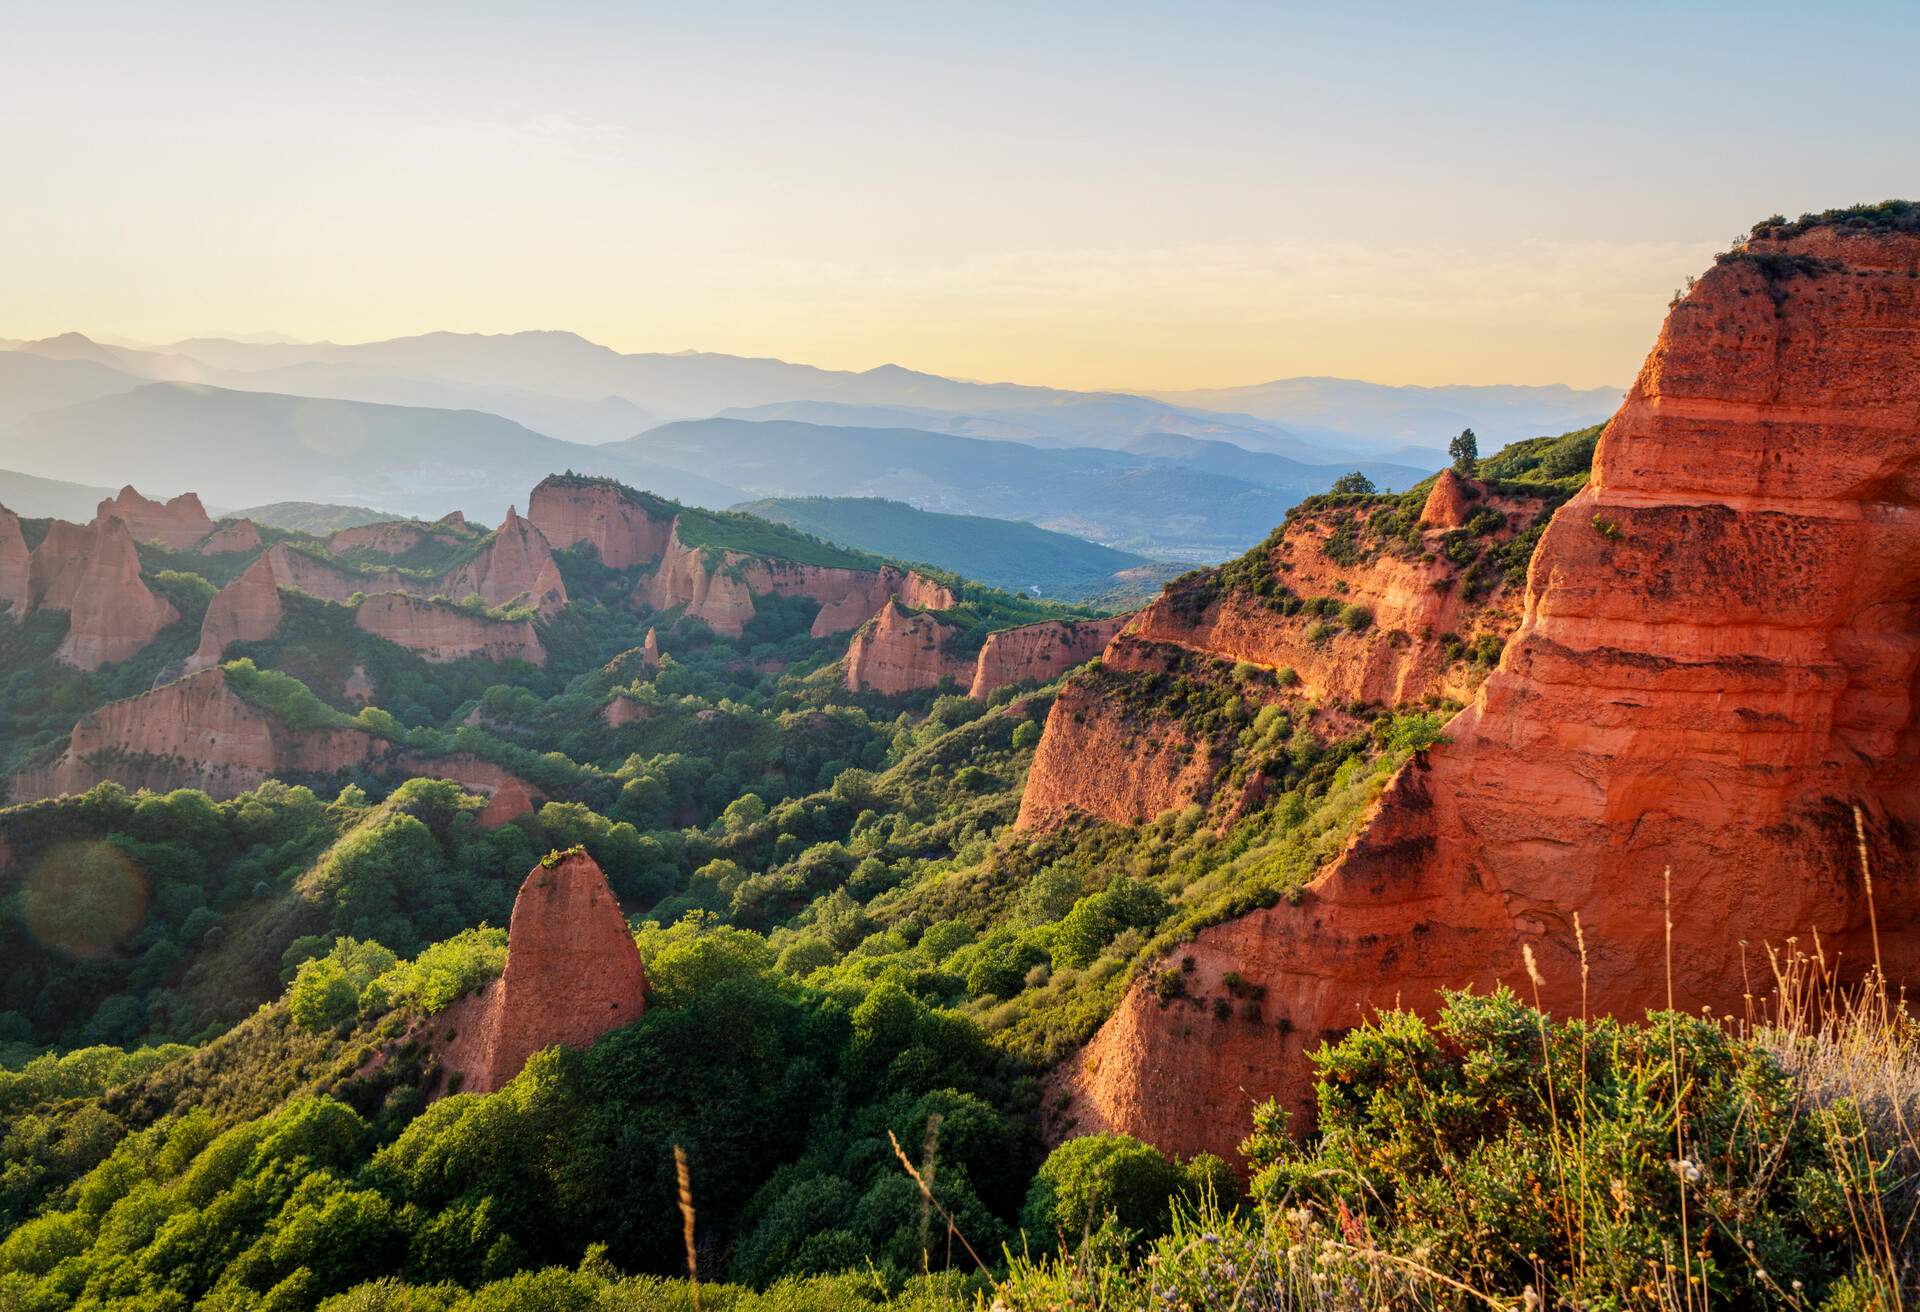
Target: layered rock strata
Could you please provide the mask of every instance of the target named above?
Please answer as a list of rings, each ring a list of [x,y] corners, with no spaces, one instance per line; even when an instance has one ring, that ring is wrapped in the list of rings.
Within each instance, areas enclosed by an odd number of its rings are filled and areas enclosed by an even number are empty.
[[[1745,990],[1766,990],[1765,946],[1818,941],[1848,978],[1879,956],[1896,986],[1916,982],[1920,960],[1920,418],[1920,234],[1818,227],[1762,236],[1715,266],[1673,310],[1630,395],[1601,438],[1589,487],[1557,513],[1531,561],[1524,622],[1476,699],[1447,726],[1446,739],[1395,777],[1366,828],[1301,898],[1205,930],[1183,949],[1189,1001],[1163,1003],[1138,983],[1092,1042],[1060,1072],[1080,1128],[1115,1127],[1179,1151],[1229,1151],[1247,1129],[1250,1103],[1270,1094],[1305,1113],[1311,1072],[1303,1052],[1383,1006],[1433,1010],[1439,989],[1526,983],[1523,947],[1538,961],[1548,1009],[1633,1015],[1666,1002],[1669,977],[1664,930],[1671,881],[1671,994],[1681,1010],[1745,1014]],[[1228,972],[1265,995],[1222,1016],[1204,1002],[1225,994]],[[1857,807],[1875,905],[1870,908],[1854,826]],[[1586,941],[1586,992],[1573,922]]]
[[[198,554],[205,556],[212,556],[258,552],[264,544],[252,520],[244,519],[222,521],[218,527],[197,545]]]
[[[973,677],[974,657],[951,650],[960,628],[943,622],[934,614],[907,610],[889,598],[877,615],[857,632],[847,651],[845,679],[850,690],[897,694],[950,682],[959,687],[970,686]]]
[[[497,662],[515,660],[543,666],[547,655],[531,621],[496,619],[443,602],[428,601],[401,594],[382,594],[364,599],[355,610],[355,624],[362,630],[419,653],[429,662],[441,663],[470,658]]]
[[[1098,656],[1132,617],[1117,616],[1079,621],[1047,621],[989,633],[977,657],[970,694],[982,700],[1001,687],[1028,681],[1045,682]]]
[[[153,543],[174,550],[192,549],[214,531],[215,526],[195,493],[186,493],[162,503],[145,497],[128,485],[114,497],[101,501],[96,510],[95,523],[116,517],[124,522],[135,541]]]

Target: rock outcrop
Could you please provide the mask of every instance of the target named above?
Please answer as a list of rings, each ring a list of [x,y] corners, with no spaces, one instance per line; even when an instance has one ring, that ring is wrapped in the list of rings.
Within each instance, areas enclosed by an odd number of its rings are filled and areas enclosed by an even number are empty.
[[[489,541],[473,557],[444,575],[435,590],[457,599],[477,593],[489,607],[529,605],[545,617],[558,612],[567,602],[566,588],[547,541],[535,527],[510,508],[505,519]]]
[[[94,550],[96,533],[93,525],[79,525],[55,519],[31,555],[29,575],[32,606],[67,611],[71,609]]]
[[[247,702],[229,686],[224,670],[208,669],[130,699],[108,704],[82,719],[73,730],[65,753],[48,768],[15,775],[9,788],[13,801],[29,801],[84,791],[106,779],[131,789],[148,788],[161,793],[181,787],[199,788],[215,798],[231,798],[273,777],[334,774],[375,760],[389,749],[385,742],[353,728],[294,734],[278,719]]]
[[[0,506],[0,603],[4,603],[6,618],[16,621],[24,619],[32,605],[31,574],[31,555],[18,519],[11,511]]]
[[[172,604],[154,594],[142,580],[137,549],[126,524],[114,516],[96,522],[91,531],[92,542],[84,566],[73,580],[68,609],[70,629],[54,654],[59,662],[84,670],[95,670],[106,664],[123,661],[145,648],[159,633],[180,618]]]
[[[1421,512],[1421,522],[1429,527],[1443,529],[1455,529],[1464,526],[1473,512],[1468,484],[1451,467],[1439,474]]]
[[[115,497],[101,501],[96,510],[95,523],[114,518],[122,519],[136,542],[155,543],[173,550],[193,549],[214,530],[214,525],[196,494],[186,493],[162,503],[147,498],[128,485]]]
[[[1371,532],[1372,510],[1337,504],[1299,508],[1278,533],[1237,562],[1178,580],[1128,624],[1106,649],[1100,678],[1071,680],[1055,703],[1028,777],[1020,818],[1023,826],[1049,826],[1076,812],[1123,823],[1208,799],[1222,744],[1197,740],[1180,724],[1152,712],[1153,688],[1173,675],[1224,687],[1239,663],[1276,673],[1291,671],[1290,706],[1318,705],[1318,729],[1337,737],[1357,727],[1345,708],[1467,701],[1487,674],[1469,653],[1504,642],[1520,623],[1523,592],[1499,562],[1502,552],[1547,512],[1543,495],[1482,496],[1476,504],[1495,513],[1479,532],[1414,526],[1382,536]],[[1127,743],[1147,744],[1146,749],[1099,755]],[[1098,773],[1081,768],[1094,758],[1106,764]]]
[[[1556,514],[1530,563],[1524,621],[1474,701],[1448,725],[1445,740],[1396,776],[1367,826],[1295,905],[1280,904],[1205,930],[1183,948],[1190,997],[1222,996],[1228,971],[1265,992],[1257,1010],[1161,1002],[1138,983],[1087,1049],[1061,1071],[1081,1128],[1119,1128],[1178,1151],[1229,1151],[1247,1129],[1250,1102],[1269,1095],[1307,1110],[1308,1049],[1383,1005],[1432,1011],[1438,988],[1514,983],[1529,997],[1521,950],[1534,953],[1549,1010],[1577,1014],[1583,1000],[1574,916],[1588,946],[1587,1006],[1597,1013],[1633,1014],[1666,1001],[1665,898],[1670,871],[1673,929],[1671,992],[1680,1010],[1744,1014],[1746,988],[1767,986],[1762,945],[1818,941],[1849,977],[1880,955],[1896,986],[1915,982],[1920,965],[1920,724],[1920,234],[1818,226],[1763,235],[1717,264],[1673,310],[1631,393],[1600,439],[1589,486]],[[1857,806],[1873,878],[1878,948],[1854,830]]]
[[[552,1044],[583,1048],[608,1031],[632,1022],[645,1012],[648,990],[646,972],[625,920],[600,868],[582,849],[536,865],[520,887],[511,915],[506,966],[503,975],[481,992],[458,1001],[442,1013],[437,1040],[448,1092],[494,1092],[510,1081],[533,1054]]]
[[[476,817],[477,825],[484,830],[492,830],[533,814],[535,809],[531,796],[525,786],[516,779],[510,779],[495,790],[485,806]]]
[[[263,544],[256,525],[249,519],[222,521],[217,528],[197,545],[198,554],[205,556],[213,556],[256,552],[262,549]]]
[[[415,521],[402,520],[380,522],[341,529],[329,536],[324,547],[330,555],[341,555],[358,550],[377,555],[395,557],[403,555],[427,539],[428,531],[425,526]]]
[[[557,549],[589,542],[607,567],[624,571],[659,560],[665,552],[674,517],[669,504],[609,481],[559,475],[542,480],[529,497],[527,517]]]
[[[949,650],[960,630],[929,613],[909,611],[890,598],[879,613],[856,633],[846,656],[846,684],[851,690],[896,694],[939,685],[944,680],[960,687],[970,686],[974,671],[974,657]]]
[[[704,550],[687,547],[676,532],[670,532],[666,548],[652,575],[637,585],[634,600],[657,610],[680,608],[686,616],[700,620],[721,636],[738,637],[756,613],[752,592],[741,572],[718,559],[710,560]]]
[[[275,635],[285,615],[272,561],[263,556],[214,596],[203,618],[199,644],[186,666],[189,672],[207,668],[222,661],[229,646],[238,642],[262,641]]]
[[[998,688],[1026,681],[1045,682],[1098,656],[1132,617],[1128,615],[1078,621],[1047,621],[989,633],[978,655],[970,695],[983,700]]]
[[[402,594],[391,593],[368,597],[355,610],[355,623],[360,629],[412,650],[435,664],[473,657],[494,662],[517,660],[541,666],[546,662],[545,650],[530,620],[500,620],[445,602],[428,601]]]

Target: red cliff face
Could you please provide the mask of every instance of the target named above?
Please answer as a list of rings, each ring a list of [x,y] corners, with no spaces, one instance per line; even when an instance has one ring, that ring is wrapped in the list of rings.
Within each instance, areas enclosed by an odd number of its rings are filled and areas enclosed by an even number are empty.
[[[416,521],[399,520],[360,525],[339,530],[328,537],[325,546],[329,554],[338,555],[357,550],[363,550],[372,554],[394,557],[403,555],[426,539],[428,530]]]
[[[1209,798],[1221,745],[1194,740],[1183,726],[1142,707],[1155,698],[1133,695],[1171,674],[1225,687],[1238,663],[1295,674],[1289,705],[1319,704],[1324,728],[1337,735],[1352,727],[1337,722],[1352,702],[1388,706],[1472,697],[1486,671],[1465,655],[1476,640],[1504,641],[1520,623],[1522,593],[1493,562],[1495,552],[1534,524],[1545,504],[1532,498],[1487,496],[1472,504],[1494,512],[1499,522],[1474,535],[1430,528],[1383,540],[1370,533],[1370,510],[1337,505],[1295,513],[1279,533],[1240,561],[1177,582],[1133,619],[1107,648],[1100,677],[1071,680],[1054,704],[1028,777],[1019,820],[1024,827],[1049,826],[1076,812],[1124,824]],[[1448,551],[1450,536],[1464,537],[1474,555],[1463,566]],[[1098,772],[1083,768],[1092,759],[1104,763]]]
[[[755,613],[752,594],[740,571],[719,560],[709,560],[705,551],[684,545],[677,532],[670,532],[664,552],[652,576],[639,583],[634,600],[660,611],[682,606],[686,615],[702,620],[718,635],[737,638]]]
[[[277,632],[284,615],[284,609],[276,583],[273,562],[263,556],[217,594],[209,604],[203,620],[199,645],[187,665],[189,672],[210,667],[222,660],[227,649],[232,643],[265,640]]]
[[[174,550],[190,550],[213,532],[214,526],[196,494],[185,493],[162,504],[145,497],[128,485],[116,497],[101,501],[96,509],[96,523],[117,517],[126,524],[135,541],[156,543]]]
[[[17,516],[0,506],[0,603],[5,603],[5,617],[16,622],[25,617],[32,604],[31,579],[31,554],[27,546]]]
[[[443,576],[436,590],[458,599],[476,593],[491,607],[530,605],[543,615],[552,615],[564,607],[568,599],[565,586],[547,541],[536,528],[511,509],[489,543],[475,557]]]
[[[56,660],[82,670],[96,670],[105,664],[122,661],[137,653],[180,616],[171,604],[152,593],[141,578],[137,549],[126,525],[117,518],[107,518],[94,524],[92,549],[73,586],[69,630],[56,652]]]
[[[29,589],[33,606],[69,611],[93,552],[96,537],[93,525],[83,526],[55,519],[30,558]]]
[[[1000,687],[1029,680],[1044,682],[1099,655],[1132,616],[1119,616],[1085,621],[1048,621],[990,633],[978,656],[971,691],[973,698],[984,699]]]
[[[1853,975],[1873,959],[1852,809],[1863,814],[1883,954],[1896,986],[1920,973],[1920,725],[1920,236],[1829,228],[1755,243],[1714,267],[1673,311],[1629,397],[1600,440],[1591,486],[1557,513],[1531,561],[1524,622],[1474,702],[1448,725],[1446,740],[1395,778],[1369,825],[1294,905],[1279,905],[1203,931],[1187,948],[1190,996],[1222,996],[1226,971],[1267,990],[1257,1018],[1176,1001],[1164,1008],[1138,984],[1083,1054],[1062,1070],[1083,1128],[1111,1125],[1180,1151],[1228,1151],[1247,1130],[1249,1103],[1272,1093],[1304,1110],[1310,1072],[1301,1050],[1395,1002],[1431,1012],[1437,988],[1525,983],[1520,951],[1531,948],[1546,979],[1542,1001],[1561,1015],[1581,1007],[1575,914],[1589,949],[1591,1009],[1629,1015],[1665,1003],[1664,871],[1672,871],[1675,1004],[1738,1014],[1762,944],[1818,940]]]
[[[253,552],[261,550],[263,543],[256,526],[251,520],[243,519],[222,521],[216,529],[197,545],[198,553],[204,556],[212,556]]]
[[[328,774],[373,760],[388,749],[385,743],[357,730],[332,730],[306,735],[291,734],[280,721],[246,702],[227,685],[224,671],[212,668],[124,701],[111,703],[81,720],[73,731],[66,753],[48,768],[14,776],[10,792],[16,803],[79,792],[109,778],[131,789],[146,788],[161,792],[183,787],[199,788],[215,798],[232,798],[271,777],[290,774]]]
[[[486,805],[477,815],[477,823],[483,830],[491,830],[533,814],[535,810],[532,799],[525,786],[516,779],[509,779],[494,792]]]
[[[944,679],[965,687],[972,679],[974,661],[969,657],[952,655],[946,650],[949,639],[959,632],[958,627],[945,624],[932,615],[907,611],[889,598],[878,615],[856,634],[846,656],[846,683],[851,690],[893,694],[936,686]]]
[[[1429,494],[1421,514],[1421,522],[1434,528],[1453,529],[1464,526],[1473,512],[1466,482],[1449,467],[1441,472]]]
[[[511,915],[507,963],[503,975],[480,993],[458,1001],[441,1016],[442,1066],[459,1092],[495,1092],[517,1075],[529,1057],[551,1044],[584,1047],[606,1032],[636,1020],[645,1010],[648,988],[645,970],[625,920],[600,868],[582,851],[562,855],[556,864],[536,866],[521,886]]]
[[[490,661],[522,660],[538,666],[545,663],[546,653],[530,620],[499,620],[443,602],[428,601],[400,594],[383,594],[366,598],[355,610],[357,627],[421,654],[427,661],[439,663],[474,657]]]
[[[615,485],[597,481],[568,479],[563,476],[544,479],[534,490],[529,500],[528,518],[554,547],[564,548],[591,542],[604,565],[622,571],[659,560],[665,552],[672,523],[672,515],[656,513],[647,505]]]

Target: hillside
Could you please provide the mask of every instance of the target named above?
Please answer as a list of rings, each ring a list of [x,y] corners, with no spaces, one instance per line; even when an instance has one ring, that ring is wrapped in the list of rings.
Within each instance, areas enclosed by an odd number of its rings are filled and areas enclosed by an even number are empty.
[[[388,514],[362,506],[339,505],[302,501],[283,501],[245,508],[234,512],[235,518],[248,518],[261,525],[298,533],[322,536],[344,529],[380,523],[391,518]]]
[[[670,424],[609,448],[707,472],[762,497],[855,496],[902,500],[933,511],[1025,520],[1045,528],[1161,559],[1219,559],[1258,539],[1296,498],[1275,488],[1124,453],[1086,448],[1049,449],[905,429],[840,428],[780,421],[756,422],[716,419]]]
[[[932,512],[880,498],[806,497],[755,501],[735,509],[788,525],[816,537],[898,560],[919,562],[973,577],[996,588],[1071,601],[1086,601],[1155,593],[1164,581],[1186,568],[1178,563],[1167,564],[1018,521]]]
[[[169,491],[191,487],[216,504],[240,505],[287,500],[335,500],[350,504],[370,499],[430,519],[457,507],[490,518],[553,469],[580,468],[613,475],[700,503],[723,505],[743,499],[739,491],[711,479],[652,461],[639,451],[589,447],[555,440],[493,415],[246,392],[183,384],[153,384],[23,418],[0,435],[10,459],[44,476],[81,476],[112,467],[133,483]]]
[[[25,518],[60,518],[79,521],[91,518],[97,502],[114,495],[111,489],[36,477],[9,470],[0,470],[0,504]]]

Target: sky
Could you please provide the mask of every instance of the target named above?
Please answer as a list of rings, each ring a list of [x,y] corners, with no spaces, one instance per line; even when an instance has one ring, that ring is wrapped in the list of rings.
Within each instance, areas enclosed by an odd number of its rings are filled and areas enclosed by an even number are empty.
[[[133,4],[0,2],[0,337],[67,332],[158,343],[198,334],[265,333],[354,342],[427,331],[566,328],[626,351],[720,350],[857,370],[891,362],[959,377],[1132,390],[1225,386],[1305,374],[1394,382],[1626,384],[1650,346],[1672,290],[1760,217],[1920,193],[1920,4],[1497,5],[975,4]]]

